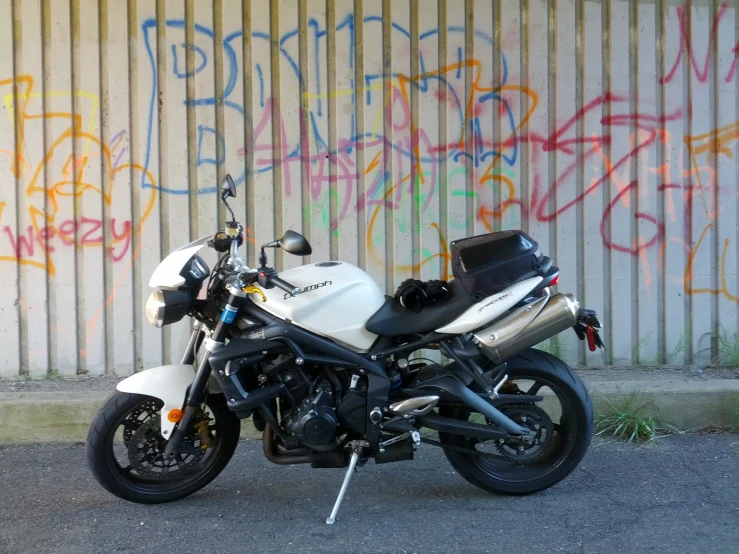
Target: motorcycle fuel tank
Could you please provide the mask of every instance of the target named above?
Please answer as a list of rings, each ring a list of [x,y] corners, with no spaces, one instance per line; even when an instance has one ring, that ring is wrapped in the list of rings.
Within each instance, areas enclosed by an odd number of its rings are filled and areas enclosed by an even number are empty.
[[[262,289],[267,299],[264,303],[258,294],[251,294],[249,298],[262,309],[282,319],[286,319],[307,330],[334,340],[359,352],[368,351],[377,336],[365,329],[365,323],[384,303],[385,297],[376,283],[362,270],[348,263],[331,261],[306,265],[282,272],[280,278],[299,288],[301,293],[293,297],[277,288]]]

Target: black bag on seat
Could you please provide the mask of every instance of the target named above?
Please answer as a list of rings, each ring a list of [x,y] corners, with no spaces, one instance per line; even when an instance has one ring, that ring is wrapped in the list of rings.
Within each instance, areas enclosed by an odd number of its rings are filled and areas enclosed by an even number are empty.
[[[451,295],[449,291],[447,282],[442,280],[430,280],[423,283],[424,292],[426,296],[424,304],[425,307],[439,304],[444,302],[449,299]]]
[[[463,289],[477,301],[505,289],[522,279],[537,276],[548,259],[542,256],[536,241],[521,230],[510,230],[471,237],[451,242],[452,273],[461,282]]]
[[[394,296],[395,298],[403,307],[416,313],[420,312],[423,306],[425,294],[423,290],[423,283],[417,279],[409,278],[401,283],[397,289]]]
[[[423,282],[417,279],[409,278],[401,283],[396,291],[394,297],[404,308],[418,313],[425,307],[432,306],[445,301],[451,297],[446,282],[439,280],[434,280]]]

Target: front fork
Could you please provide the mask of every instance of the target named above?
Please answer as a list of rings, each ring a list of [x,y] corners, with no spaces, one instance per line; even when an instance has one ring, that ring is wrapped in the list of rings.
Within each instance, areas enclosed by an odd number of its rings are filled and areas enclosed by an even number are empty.
[[[187,345],[181,361],[181,365],[193,365],[195,361],[197,351],[202,343],[202,339],[204,335],[204,331],[202,330],[203,324],[197,320],[193,326],[193,330]]]
[[[184,405],[182,418],[177,424],[165,448],[164,454],[165,458],[174,458],[180,449],[184,438],[189,434],[192,421],[198,407],[202,403],[211,371],[209,360],[210,355],[222,347],[239,310],[246,298],[246,293],[235,286],[229,286],[227,290],[230,294],[227,303],[222,312],[217,325],[211,337],[204,339],[205,351],[200,361],[193,381],[188,390]],[[203,336],[202,325],[198,323],[192,333],[183,358],[182,364],[191,364],[195,361],[198,348]]]

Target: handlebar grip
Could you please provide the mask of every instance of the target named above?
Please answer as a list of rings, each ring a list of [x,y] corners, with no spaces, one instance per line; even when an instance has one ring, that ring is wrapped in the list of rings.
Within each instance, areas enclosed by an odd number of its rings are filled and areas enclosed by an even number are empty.
[[[296,295],[300,292],[300,288],[293,285],[283,280],[276,276],[270,277],[270,283],[284,291],[292,296]]]

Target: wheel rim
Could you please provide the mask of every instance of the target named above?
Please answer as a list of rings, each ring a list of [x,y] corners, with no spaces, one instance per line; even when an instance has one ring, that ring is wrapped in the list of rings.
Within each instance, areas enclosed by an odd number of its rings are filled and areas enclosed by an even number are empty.
[[[467,447],[476,449],[478,454],[470,458],[477,467],[488,475],[500,481],[511,483],[522,483],[542,478],[555,471],[567,460],[577,439],[577,418],[574,404],[564,390],[554,382],[543,377],[530,375],[523,372],[510,382],[508,395],[515,386],[522,395],[544,395],[544,401],[524,404],[504,404],[498,408],[516,422],[530,428],[540,442],[530,445],[525,445],[507,442],[466,440]],[[492,425],[480,413],[467,411],[467,421]]]
[[[161,435],[160,428],[162,401],[154,398],[145,398],[119,417],[108,440],[106,460],[113,476],[126,487],[145,492],[160,491],[164,488],[174,490],[187,487],[207,473],[216,461],[223,444],[223,422],[219,422],[213,410],[205,406],[203,411],[210,419],[208,427],[213,440],[211,446],[206,449],[200,449],[201,443],[196,435],[192,433],[185,438],[183,444],[198,451],[193,453],[179,454],[172,460],[164,460],[163,452],[167,442]]]

